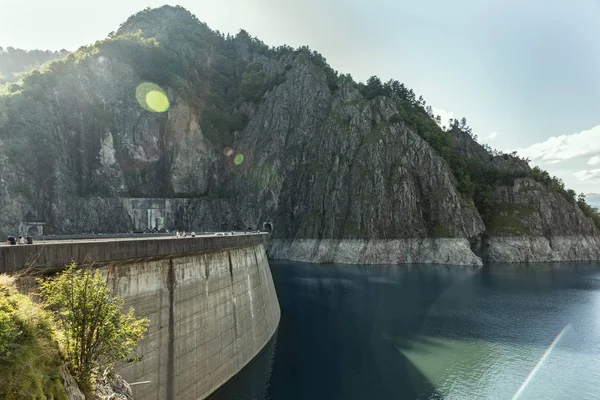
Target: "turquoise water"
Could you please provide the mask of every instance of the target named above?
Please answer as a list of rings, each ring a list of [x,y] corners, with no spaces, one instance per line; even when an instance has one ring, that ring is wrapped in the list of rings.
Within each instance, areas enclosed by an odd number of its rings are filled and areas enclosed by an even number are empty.
[[[422,265],[386,266],[321,265],[275,261],[271,267],[282,311],[282,318],[277,336],[257,360],[213,397],[219,399],[600,399],[600,268],[600,264],[581,263],[487,266],[480,270]]]

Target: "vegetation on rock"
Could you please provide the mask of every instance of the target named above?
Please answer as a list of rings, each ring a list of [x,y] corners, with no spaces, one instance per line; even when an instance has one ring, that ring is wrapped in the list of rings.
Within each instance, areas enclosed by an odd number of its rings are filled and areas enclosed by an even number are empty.
[[[22,75],[52,60],[64,57],[69,53],[65,50],[53,51],[32,50],[28,51],[11,47],[4,48],[0,47],[0,84],[15,82],[20,79]]]
[[[505,154],[479,144],[466,119],[454,120],[446,127],[425,100],[398,80],[383,82],[375,75],[362,84],[332,69],[322,55],[305,46],[296,49],[286,46],[271,48],[242,30],[235,36],[214,32],[183,8],[166,6],[159,9],[147,9],[132,16],[108,38],[55,61],[0,90],[0,154],[0,166],[27,165],[27,169],[15,167],[12,175],[0,184],[0,205],[7,211],[0,219],[0,232],[8,226],[2,219],[19,220],[15,215],[29,213],[46,222],[47,231],[68,232],[80,230],[82,221],[97,220],[97,230],[123,230],[125,218],[98,218],[92,209],[82,207],[79,199],[131,197],[191,197],[220,205],[197,207],[207,214],[195,220],[208,221],[206,215],[224,213],[230,220],[203,229],[254,225],[262,215],[277,216],[278,235],[313,237],[418,237],[443,232],[443,236],[476,236],[479,228],[465,231],[436,219],[436,194],[422,188],[428,185],[411,164],[425,161],[402,159],[404,150],[389,134],[415,133],[431,147],[453,176],[452,187],[462,196],[458,204],[468,217],[483,220],[487,225],[498,220],[498,187],[514,185],[517,179],[527,178],[543,184],[546,193],[559,193],[568,203],[568,213],[584,213],[600,230],[600,213],[565,187],[563,182],[537,167],[533,169],[515,153]],[[132,95],[142,82],[153,82],[168,96],[172,109],[161,114],[140,108]],[[372,191],[357,199],[328,189],[329,200],[323,192],[331,180],[318,178],[324,173],[341,174],[335,190],[351,191],[352,175],[374,180]],[[396,224],[396,228],[382,228],[398,210],[399,189],[419,206],[412,209],[411,224]],[[225,147],[247,152],[244,164],[236,169],[221,158]],[[351,207],[367,213],[374,202],[383,204],[385,199],[390,201],[372,216],[345,223]],[[318,181],[322,188],[301,200],[294,190]],[[447,197],[439,201],[449,208],[456,199],[440,186]],[[383,168],[355,159],[360,155],[371,157],[370,163],[386,162]],[[464,222],[455,225],[476,227],[478,223]],[[513,234],[520,234],[528,229],[515,229]],[[394,159],[385,152],[394,150]]]

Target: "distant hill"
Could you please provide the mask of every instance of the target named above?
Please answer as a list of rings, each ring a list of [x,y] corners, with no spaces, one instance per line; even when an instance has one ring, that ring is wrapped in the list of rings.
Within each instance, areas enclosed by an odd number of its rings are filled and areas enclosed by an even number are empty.
[[[66,50],[55,51],[41,50],[26,50],[10,47],[4,48],[0,46],[0,85],[3,84],[18,81],[23,74],[41,66],[49,61],[67,56],[70,53]]]

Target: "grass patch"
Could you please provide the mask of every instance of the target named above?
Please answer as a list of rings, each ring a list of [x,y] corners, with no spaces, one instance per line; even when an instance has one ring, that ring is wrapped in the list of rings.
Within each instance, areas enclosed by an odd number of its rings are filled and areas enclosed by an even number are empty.
[[[371,131],[365,138],[361,146],[368,147],[378,143],[381,140],[385,141],[385,137],[384,130],[388,127],[387,124],[379,124],[371,130]]]
[[[51,316],[38,305],[33,302],[28,296],[18,293],[14,283],[14,279],[5,275],[0,275],[0,398],[5,400],[30,399],[67,400],[67,395],[64,389],[60,372],[63,364],[60,358]]]
[[[521,194],[531,192],[539,192],[540,190],[540,188],[536,186],[523,186],[519,188],[519,193]]]
[[[534,210],[530,205],[503,203],[494,208],[490,221],[487,228],[490,235],[526,236],[531,235],[531,231],[527,226],[526,221],[534,211]]]
[[[450,230],[446,227],[440,226],[436,226],[434,229],[434,233],[436,237],[441,238],[450,238],[454,237],[454,236]]]

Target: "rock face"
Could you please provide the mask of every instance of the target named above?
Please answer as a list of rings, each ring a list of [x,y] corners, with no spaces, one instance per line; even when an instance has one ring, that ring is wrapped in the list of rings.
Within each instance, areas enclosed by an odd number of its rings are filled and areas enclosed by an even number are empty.
[[[269,256],[276,259],[282,259],[323,263],[378,264],[428,263],[437,264],[450,264],[478,266],[482,265],[482,260],[471,251],[470,244],[467,239],[446,238],[424,238],[420,239],[373,240],[355,239],[305,239],[287,240],[275,239],[271,242]]]
[[[496,262],[539,262],[562,261],[596,260],[600,259],[600,239],[596,236],[572,235],[574,236],[553,236],[549,238],[543,237],[493,237],[488,239],[485,255],[487,261]]]
[[[489,261],[512,262],[533,262],[600,259],[600,240],[596,226],[581,210],[558,193],[548,191],[543,185],[530,179],[517,179],[512,186],[501,186],[496,188],[495,196],[497,200],[495,213],[488,225],[488,233],[490,237],[486,240],[485,258]]]
[[[65,391],[69,400],[85,400],[85,397],[74,378],[70,373],[65,365],[61,369],[61,374]]]
[[[133,400],[133,394],[130,386],[121,376],[111,371],[106,371],[102,376],[97,379],[94,393],[99,400]]]
[[[0,99],[0,164],[7,173],[0,183],[1,233],[13,233],[25,218],[46,222],[46,231],[58,233],[121,231],[157,227],[202,231],[260,228],[265,220],[275,223],[270,256],[302,260],[373,263],[431,262],[476,265],[483,259],[503,261],[597,258],[598,229],[576,206],[548,188],[526,177],[532,172],[527,163],[508,157],[493,157],[466,133],[453,129],[450,146],[440,151],[438,138],[449,136],[433,124],[422,106],[392,96],[372,94],[346,76],[334,74],[321,56],[307,49],[270,49],[243,32],[234,38],[219,36],[180,7],[166,7],[142,12],[125,21],[115,37],[51,65],[45,73],[34,73]],[[459,158],[478,161],[488,169],[523,175],[523,180],[490,183],[492,210],[483,211],[473,195],[458,182],[459,175],[448,162]],[[149,81],[159,84],[171,107],[165,112],[151,112],[144,86]],[[586,238],[574,249],[557,237]],[[150,197],[152,205],[140,210],[134,203]],[[541,244],[545,238],[552,253]]]

